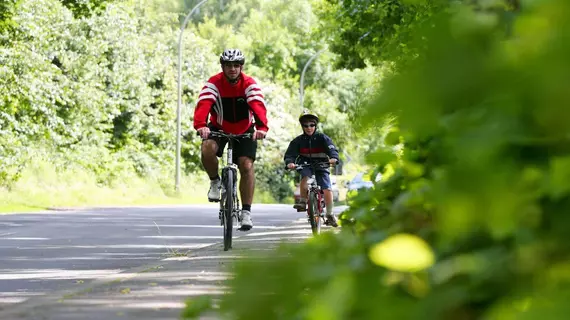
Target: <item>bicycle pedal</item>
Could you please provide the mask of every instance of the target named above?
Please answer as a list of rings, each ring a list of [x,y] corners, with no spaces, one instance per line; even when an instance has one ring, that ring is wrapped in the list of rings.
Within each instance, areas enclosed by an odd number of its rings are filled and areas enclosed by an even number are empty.
[[[220,200],[218,199],[212,199],[208,198],[208,201],[211,202],[220,202]]]

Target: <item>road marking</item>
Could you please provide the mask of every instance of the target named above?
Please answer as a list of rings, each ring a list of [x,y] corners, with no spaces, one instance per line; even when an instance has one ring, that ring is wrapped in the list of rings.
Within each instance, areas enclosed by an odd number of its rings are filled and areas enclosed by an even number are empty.
[[[140,236],[137,238],[148,238],[167,239],[223,239],[223,237],[221,236]]]
[[[26,237],[10,237],[8,238],[0,238],[0,240],[30,240],[37,241],[50,240],[50,238],[44,238]]]
[[[97,278],[117,274],[122,271],[121,269],[99,270],[76,270],[54,269],[26,269],[26,272],[15,272],[16,270],[4,269],[0,271],[0,280],[12,280],[35,279],[48,280],[61,279],[59,280],[68,279],[76,279]]]
[[[164,249],[173,248],[196,249],[215,244],[213,243],[201,243],[199,244],[181,244],[165,245],[143,244],[132,244],[110,245],[84,245],[62,246],[48,246],[26,247],[19,247],[18,250],[35,250],[58,249],[70,249],[74,248],[87,249],[157,249],[166,248]],[[12,247],[4,246],[0,246],[0,248],[14,248]]]
[[[222,226],[218,224],[216,225],[170,225],[172,224],[166,225],[159,225],[161,224],[157,225],[161,228],[218,228],[222,229]],[[276,229],[281,227],[273,226],[254,225],[254,228],[259,229]],[[136,227],[152,227],[156,228],[156,226],[154,225],[136,225]]]
[[[267,235],[272,236],[270,235],[287,234],[311,234],[311,230],[309,229],[301,229],[299,230],[288,230],[276,231],[264,232],[254,233],[246,235],[248,237],[262,236]]]
[[[306,236],[283,237],[276,237],[256,238],[245,239],[239,238],[234,240],[234,242],[255,242],[260,241],[258,242],[265,241],[285,241],[295,239],[293,240],[303,239],[307,239],[311,237],[308,233]]]

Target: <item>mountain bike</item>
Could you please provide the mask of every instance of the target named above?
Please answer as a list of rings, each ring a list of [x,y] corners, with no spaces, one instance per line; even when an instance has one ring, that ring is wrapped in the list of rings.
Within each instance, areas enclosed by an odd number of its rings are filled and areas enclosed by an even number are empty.
[[[307,167],[311,168],[312,174],[307,181],[308,186],[307,207],[308,219],[314,236],[320,234],[321,226],[324,221],[326,224],[325,215],[325,206],[324,193],[320,186],[317,183],[314,169],[330,167],[332,165],[327,161],[325,162],[319,162],[309,163],[305,162],[301,164],[295,164],[295,170],[299,171]]]
[[[238,134],[232,134],[216,131],[210,132],[210,137],[216,137],[228,140],[226,165],[222,169],[222,173],[221,177],[222,181],[221,192],[219,216],[220,222],[223,227],[224,251],[228,251],[232,247],[233,225],[234,218],[237,222],[241,222],[241,219],[239,201],[237,194],[237,173],[238,165],[233,163],[233,145],[235,140],[242,138],[252,138],[252,133]]]

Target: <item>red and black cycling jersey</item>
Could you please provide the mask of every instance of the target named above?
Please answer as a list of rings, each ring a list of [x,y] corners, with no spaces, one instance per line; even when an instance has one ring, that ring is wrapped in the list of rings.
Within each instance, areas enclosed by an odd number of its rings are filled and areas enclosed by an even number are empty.
[[[303,133],[292,140],[287,149],[284,156],[284,161],[286,165],[289,163],[294,163],[298,160],[309,161],[322,161],[328,157],[340,160],[338,152],[331,138],[325,134],[320,132],[316,132],[310,136]]]
[[[209,79],[203,87],[200,93],[194,113],[194,128],[197,129],[207,126],[208,114],[211,125],[228,133],[239,134],[247,132],[251,127],[255,119],[255,126],[257,130],[268,132],[267,113],[264,97],[260,87],[253,78],[246,75],[242,72],[238,81],[236,84],[231,84],[226,78],[222,71]]]

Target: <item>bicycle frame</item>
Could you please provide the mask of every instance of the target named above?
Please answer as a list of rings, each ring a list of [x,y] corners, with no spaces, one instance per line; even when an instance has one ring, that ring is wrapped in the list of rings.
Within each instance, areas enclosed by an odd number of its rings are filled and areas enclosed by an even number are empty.
[[[221,188],[222,200],[227,194],[227,182],[229,174],[228,172],[231,170],[233,179],[233,185],[231,195],[234,200],[234,206],[232,209],[232,219],[238,217],[239,200],[237,196],[236,184],[237,170],[238,169],[237,165],[233,163],[233,143],[232,139],[228,139],[227,154],[226,161],[226,165],[222,169],[222,190]],[[222,215],[224,208],[223,201],[220,201],[220,219]],[[220,222],[223,223],[223,221]]]
[[[321,188],[317,183],[315,174],[313,173],[309,178],[307,182],[308,186],[309,186],[308,191],[309,195],[311,193],[315,194],[315,195],[317,199],[317,206],[318,212],[322,213],[324,208],[324,192]]]
[[[237,173],[238,165],[233,163],[233,152],[234,140],[238,138],[251,138],[251,133],[241,134],[229,134],[214,131],[210,133],[210,137],[217,137],[225,139],[228,141],[226,156],[226,164],[222,169],[222,181],[221,196],[219,216],[220,222],[224,229],[224,252],[231,248],[232,244],[233,219],[240,223],[239,206],[239,199],[237,193]]]
[[[306,167],[310,167],[312,172],[311,175],[307,181],[308,187],[307,202],[308,200],[308,210],[307,208],[309,222],[311,226],[312,231],[314,235],[320,234],[320,230],[322,222],[325,218],[324,211],[325,205],[324,196],[324,192],[321,188],[316,182],[315,167],[320,166],[322,167],[325,163],[323,162],[319,162],[310,164],[309,163],[299,164],[295,165],[295,169],[299,171]],[[326,165],[331,166],[327,161]]]

